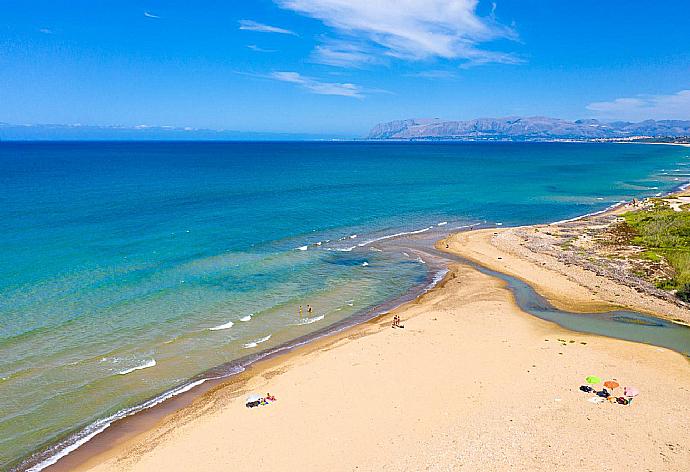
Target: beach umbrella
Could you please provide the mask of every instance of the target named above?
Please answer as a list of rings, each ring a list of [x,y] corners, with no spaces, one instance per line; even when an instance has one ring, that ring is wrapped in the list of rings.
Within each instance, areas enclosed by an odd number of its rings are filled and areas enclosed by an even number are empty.
[[[639,395],[640,391],[635,387],[624,387],[624,395],[629,397],[633,397]]]
[[[597,376],[592,376],[589,376],[585,379],[587,383],[592,384],[597,384],[601,383],[601,378]]]
[[[614,381],[606,381],[605,383],[604,381],[604,386],[612,390],[620,386],[620,384]]]
[[[255,401],[260,401],[262,397],[260,395],[256,394],[251,394],[253,395],[249,395],[246,400],[246,403],[257,402]]]

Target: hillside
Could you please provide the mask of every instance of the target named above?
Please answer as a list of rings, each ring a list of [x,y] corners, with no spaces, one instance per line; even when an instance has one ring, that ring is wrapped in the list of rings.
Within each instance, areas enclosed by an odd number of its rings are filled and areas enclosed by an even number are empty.
[[[670,120],[648,120],[637,123],[627,122],[616,122],[608,123],[593,119],[572,121],[546,117],[505,117],[503,118],[482,118],[464,121],[422,120],[414,119],[400,120],[377,124],[368,134],[367,139],[379,140],[392,139],[410,140],[423,139],[513,140],[589,139],[626,138],[637,136],[683,136],[690,135],[690,121]]]

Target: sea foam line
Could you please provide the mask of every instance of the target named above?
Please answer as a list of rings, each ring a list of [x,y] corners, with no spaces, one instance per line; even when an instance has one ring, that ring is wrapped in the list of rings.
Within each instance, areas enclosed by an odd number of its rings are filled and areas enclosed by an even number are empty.
[[[208,329],[212,331],[223,330],[231,328],[234,324],[232,321],[228,321],[228,322]]]
[[[270,334],[268,335],[255,341],[247,343],[242,346],[245,348],[251,348],[255,347],[259,344],[269,340],[270,339],[272,335]]]
[[[156,362],[155,359],[147,360],[144,364],[137,366],[118,372],[119,375],[125,375],[138,370],[142,370],[148,368],[156,366]]]
[[[554,222],[548,224],[553,225],[565,223],[579,220],[584,218],[598,215],[614,209],[626,204],[626,200],[622,200],[618,202],[609,206],[605,209],[589,213],[575,217],[567,219],[561,220]]]
[[[50,466],[88,442],[94,437],[104,431],[116,421],[153,407],[171,398],[186,392],[204,383],[209,380],[214,380],[222,378],[222,376],[213,377],[196,380],[172,389],[139,405],[123,409],[112,415],[96,421],[82,430],[48,449],[48,452],[53,452],[48,457],[27,469],[27,472],[38,472]],[[243,368],[238,371],[227,375],[233,375],[244,370]]]
[[[437,272],[434,276],[431,282],[425,287],[424,291],[425,293],[429,291],[434,288],[437,284],[441,282],[449,271],[448,269],[442,269]]]
[[[315,317],[309,318],[305,318],[293,324],[298,325],[305,325],[314,323],[323,320],[325,317],[325,315],[320,315]]]
[[[431,226],[418,230],[397,233],[389,235],[386,235],[363,242],[351,247],[343,248],[329,248],[329,250],[333,250],[343,252],[349,252],[359,247],[364,247],[370,244],[381,241],[403,236],[423,233],[429,231],[434,228],[434,226]]]

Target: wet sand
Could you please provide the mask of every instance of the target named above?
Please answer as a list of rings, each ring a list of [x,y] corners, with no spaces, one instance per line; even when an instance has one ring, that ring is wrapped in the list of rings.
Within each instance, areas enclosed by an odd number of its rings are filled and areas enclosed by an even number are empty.
[[[684,356],[666,349],[596,336],[574,333],[520,311],[502,282],[466,266],[452,265],[444,283],[429,293],[377,319],[271,360],[257,363],[241,375],[196,399],[191,405],[163,419],[152,428],[92,458],[78,470],[103,471],[205,471],[228,470],[245,471],[464,470],[686,470],[690,460],[690,364]],[[499,230],[463,232],[448,239],[449,251],[486,263],[490,260],[495,269],[515,274],[531,283],[557,305],[580,311],[608,307],[609,300],[572,280],[509,253],[503,256],[491,242]],[[611,404],[596,405],[586,401],[591,396],[577,390],[589,374],[638,387],[642,393],[630,406]],[[243,405],[247,394],[275,394],[278,402],[250,410]],[[391,329],[390,322],[394,314],[401,315],[405,329]]]

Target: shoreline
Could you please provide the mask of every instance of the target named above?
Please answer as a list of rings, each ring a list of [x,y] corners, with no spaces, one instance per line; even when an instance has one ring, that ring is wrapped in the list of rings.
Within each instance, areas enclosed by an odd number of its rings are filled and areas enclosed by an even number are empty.
[[[245,365],[240,372],[225,373],[218,377],[192,378],[188,382],[160,395],[153,405],[141,408],[132,417],[128,414],[114,421],[131,423],[133,418],[146,414],[155,409],[161,409],[153,415],[159,421],[170,415],[174,415],[182,408],[186,408],[193,404],[200,398],[210,394],[217,389],[234,383],[236,378],[244,378],[246,373],[253,371],[254,367],[275,358],[281,358],[300,351],[305,344],[311,345],[319,342],[322,338],[330,339],[370,323],[374,323],[382,317],[404,309],[409,304],[416,304],[427,294],[441,288],[446,284],[448,277],[455,278],[454,272],[449,268],[443,279],[433,286],[435,275],[430,277],[432,284],[431,290],[426,281],[423,288],[417,286],[410,290],[417,289],[417,294],[406,301],[404,296],[386,302],[365,314],[364,318],[356,316],[343,322],[341,326],[331,326],[307,336],[305,340],[298,339],[290,342],[290,346],[282,345],[265,352],[259,353],[258,358]],[[105,432],[98,431],[67,457],[85,454],[89,456],[87,449],[95,448],[96,455],[111,448],[108,446],[92,444],[94,437],[99,438],[99,442],[104,442],[105,435],[113,429],[108,423]],[[546,298],[557,307],[576,312],[592,309],[592,303],[583,303],[578,306],[568,303],[546,294]],[[602,210],[563,221],[565,222],[581,220],[591,216],[613,212],[626,203],[620,202]],[[481,232],[503,232],[512,228],[490,228],[485,230],[465,231],[452,235],[473,234]],[[607,311],[622,306],[607,302],[596,306],[596,311]],[[65,460],[61,459],[58,463],[47,466],[46,470],[69,470],[60,464]],[[473,258],[465,253],[461,255],[491,269],[501,271],[500,269]],[[539,292],[539,287],[533,285],[533,281],[525,279],[514,273],[508,273],[534,286]],[[667,194],[672,195],[682,190],[687,184],[683,184]],[[113,436],[122,443],[122,435],[116,431]],[[170,392],[179,390],[179,393],[157,400]],[[138,428],[134,436],[144,432],[148,428]],[[657,312],[645,311],[655,316],[665,318]],[[381,311],[383,306],[390,306],[392,309]],[[644,143],[648,144],[675,144],[673,143]],[[150,427],[151,422],[143,421]],[[563,222],[555,222],[548,225],[558,224]],[[211,370],[220,369],[226,365]],[[123,429],[129,429],[129,424]]]
[[[275,445],[273,433],[276,430],[289,435],[281,437],[293,446],[293,441],[289,439],[290,428],[296,426],[288,420],[288,427],[276,416],[286,402],[292,413],[301,419],[303,414],[309,415],[310,409],[304,410],[304,393],[299,387],[305,378],[306,370],[310,388],[318,388],[322,384],[326,390],[320,389],[316,395],[337,395],[343,403],[347,397],[338,395],[336,387],[340,371],[337,366],[328,374],[320,373],[314,378],[316,372],[320,372],[324,365],[346,361],[356,355],[359,362],[378,352],[376,367],[369,361],[369,368],[375,368],[374,376],[370,378],[369,372],[357,372],[356,377],[362,386],[372,387],[371,381],[382,382],[379,376],[388,374],[387,368],[395,369],[396,357],[404,355],[405,346],[398,343],[392,365],[384,353],[392,341],[410,333],[413,337],[406,340],[423,338],[419,331],[431,329],[429,325],[442,320],[441,316],[448,311],[449,306],[457,310],[457,306],[450,303],[462,291],[462,300],[466,300],[468,293],[473,294],[480,300],[471,302],[476,310],[478,306],[491,307],[489,311],[494,314],[486,317],[480,323],[483,332],[487,322],[496,329],[506,330],[496,325],[495,317],[501,317],[501,322],[516,323],[526,330],[526,334],[532,340],[525,345],[514,339],[510,343],[516,343],[529,352],[520,355],[521,361],[543,363],[546,359],[535,361],[533,356],[547,348],[549,359],[557,361],[554,368],[565,358],[560,357],[567,352],[554,352],[552,344],[544,344],[544,339],[553,340],[559,336],[570,339],[566,349],[558,342],[555,351],[579,350],[573,362],[580,362],[582,355],[590,353],[590,349],[597,349],[595,360],[600,355],[613,355],[617,360],[609,368],[621,362],[628,362],[631,375],[640,364],[650,361],[655,369],[660,369],[668,374],[669,364],[675,372],[677,383],[681,384],[690,401],[690,366],[680,354],[662,348],[594,335],[576,333],[518,310],[502,282],[459,264],[450,264],[449,272],[436,288],[407,303],[366,323],[353,326],[333,336],[320,339],[273,359],[262,360],[254,364],[244,372],[200,396],[189,406],[162,419],[153,427],[137,434],[92,457],[72,470],[113,471],[131,468],[132,470],[151,470],[152,466],[166,470],[188,470],[192,463],[185,459],[188,454],[193,454],[193,463],[201,470],[213,470],[221,464],[240,468],[238,470],[277,470],[270,466],[287,461],[289,465],[291,462],[284,450],[276,445],[279,453],[259,452],[255,448],[248,445],[251,453],[249,459],[244,451],[234,451],[243,458],[229,458],[229,451],[223,454],[223,463],[214,458],[213,448],[220,443],[209,436],[210,431],[222,437],[221,443],[236,444],[228,435],[264,434],[271,438],[267,443]],[[279,402],[257,411],[244,408],[242,397],[252,391],[268,390],[278,396]],[[559,396],[567,396],[569,401],[577,401],[574,410],[581,414],[584,411],[590,421],[590,415],[602,413],[586,413],[590,407],[576,386],[583,381],[580,378],[573,379],[573,386],[568,386],[568,395],[561,392]],[[334,467],[335,464],[318,452],[318,447],[313,447],[308,439],[302,446],[320,457],[303,470],[322,470],[330,465],[332,470],[350,470],[349,467]],[[406,377],[406,381],[420,388],[429,385],[431,372],[435,372],[441,378],[448,380],[448,371],[437,372],[429,364],[424,371],[418,371],[422,384]],[[438,341],[438,336],[462,336],[464,330],[470,328],[463,321],[458,331],[447,326],[440,331],[435,330],[435,335],[427,341]],[[390,330],[389,319],[398,313],[406,326],[404,330]],[[496,340],[491,329],[484,335],[493,339],[492,349],[505,348],[505,341]],[[495,374],[510,377],[512,372],[505,372],[497,365],[488,370]],[[369,457],[373,462],[367,462],[364,470],[378,470],[376,458]],[[515,316],[506,318],[495,311],[500,307],[510,312]],[[461,415],[464,421],[467,421],[467,408],[461,408],[459,412],[451,408],[455,414]],[[614,416],[606,415],[606,421],[620,421],[615,418],[621,411],[610,410]],[[475,342],[468,335],[463,336],[461,346]],[[551,399],[549,405],[560,407],[565,405],[558,399]],[[362,430],[345,428],[345,435],[362,433]],[[681,434],[681,445],[690,444],[688,434]],[[417,465],[415,459],[406,455],[405,465]],[[413,394],[405,389],[405,395],[396,395],[393,400],[402,402],[406,394]],[[485,405],[483,404],[474,412],[483,418]],[[690,449],[682,451],[683,455],[675,465],[682,464]],[[387,433],[372,423],[372,429],[387,437]],[[446,421],[437,414],[431,414],[433,421]],[[321,415],[329,410],[314,405]],[[228,421],[231,418],[240,424],[230,427]],[[416,410],[411,414],[414,418],[425,413]],[[377,386],[387,392],[387,387],[393,387],[384,381],[383,387]],[[442,350],[451,347],[443,343],[437,348]],[[503,354],[495,360],[508,362]],[[663,362],[659,364],[652,358],[663,357]],[[343,432],[335,425],[337,438]],[[579,463],[573,463],[573,470],[581,468]],[[197,447],[203,448],[203,452],[195,452]],[[616,460],[622,464],[623,457],[617,457]],[[250,457],[263,459],[258,463]],[[667,468],[663,470],[681,470],[680,468]],[[379,363],[384,363],[386,368],[379,368]],[[348,447],[343,448],[353,454],[353,450]],[[368,414],[377,415],[376,411],[368,411]],[[301,431],[313,439],[308,431]],[[415,405],[406,405],[407,411]],[[519,413],[513,411],[512,416],[519,416]],[[507,331],[498,337],[507,336]],[[357,401],[359,407],[366,408]],[[477,456],[474,460],[484,460]],[[356,353],[363,350],[362,356]],[[484,387],[491,390],[490,384]],[[342,461],[345,458],[337,453]],[[439,361],[436,355],[431,357]],[[394,460],[390,455],[387,460]],[[683,404],[687,410],[688,403]],[[521,426],[526,427],[529,421]]]
[[[427,276],[423,282],[409,288],[405,293],[332,324],[274,347],[213,367],[143,402],[121,410],[114,414],[96,421],[60,440],[48,448],[36,453],[35,459],[29,458],[11,470],[45,471],[56,472],[73,470],[74,465],[84,462],[84,458],[111,448],[111,441],[117,442],[147,430],[161,420],[189,406],[199,398],[216,389],[241,379],[257,365],[290,355],[305,346],[338,337],[354,328],[372,323],[409,303],[413,303],[444,284],[450,273],[447,260],[441,264],[437,261],[430,264]],[[418,252],[417,248],[409,248],[409,252]],[[56,452],[50,452],[52,448],[57,448]]]
[[[157,413],[153,421],[147,421],[145,427],[130,425],[142,414],[123,420],[131,424],[124,425],[128,434],[121,435],[115,434],[115,441],[108,441],[106,437],[101,438],[101,444],[87,444],[79,452],[80,457],[73,456],[69,461],[62,461],[46,469],[51,471],[72,470],[89,470],[107,458],[115,457],[124,448],[131,447],[137,440],[157,430],[175,419],[185,418],[185,410],[199,411],[199,402],[203,403],[218,392],[224,392],[224,396],[231,393],[237,402],[242,395],[244,386],[274,367],[325,349],[340,342],[367,336],[373,331],[379,332],[389,325],[386,319],[396,314],[404,314],[412,308],[423,304],[428,297],[443,296],[444,288],[448,282],[458,277],[458,270],[474,270],[452,262],[445,275],[432,289],[427,288],[413,300],[398,305],[391,310],[380,313],[368,320],[316,338],[276,355],[269,356],[252,363],[244,371],[227,378],[221,379],[201,390],[191,393],[191,399],[186,399],[185,404],[169,407],[166,414]],[[503,229],[496,228],[455,233],[449,239],[459,235],[498,231]],[[522,313],[536,322],[556,325],[559,330],[570,331],[551,322],[541,320],[530,314]],[[571,332],[581,336],[598,337],[619,341],[604,336]],[[583,304],[578,311],[585,311],[590,306]],[[601,308],[615,309],[616,305],[607,305]],[[455,254],[466,255],[456,251]]]
[[[111,442],[105,437],[105,444],[94,444],[90,441],[84,444],[71,455],[61,457],[59,461],[41,469],[51,472],[57,472],[75,470],[89,470],[92,464],[102,456],[110,456],[119,445],[129,444],[137,438],[170,420],[177,417],[187,408],[194,409],[197,403],[220,391],[241,392],[242,387],[261,374],[293,358],[299,358],[310,353],[322,350],[343,341],[368,336],[370,330],[378,331],[382,327],[390,326],[387,318],[403,310],[406,306],[420,304],[425,297],[430,296],[456,276],[451,269],[444,269],[442,278],[432,277],[433,286],[423,285],[421,292],[410,300],[401,301],[401,297],[379,305],[376,309],[367,311],[372,315],[353,324],[350,319],[336,325],[324,329],[327,333],[311,337],[308,341],[294,343],[292,347],[277,347],[278,352],[267,354],[249,364],[241,371],[216,379],[210,378],[201,388],[194,391],[186,391],[179,396],[173,397],[164,401],[179,403],[159,411],[155,411],[161,404],[120,419],[123,431],[105,430],[101,437],[112,431],[115,441]],[[147,421],[142,421],[143,425],[131,425],[147,414],[153,417]],[[391,304],[393,308],[379,312],[379,307]],[[78,452],[85,457],[76,457]]]
[[[527,283],[559,309],[575,312],[602,312],[614,309],[630,309],[685,326],[690,326],[690,312],[687,305],[681,302],[668,292],[652,289],[649,283],[640,280],[642,286],[634,286],[629,283],[622,283],[605,272],[568,259],[563,259],[560,254],[544,248],[544,234],[550,235],[554,231],[563,230],[581,234],[589,228],[609,224],[599,220],[618,216],[624,212],[633,209],[628,202],[622,202],[602,211],[553,223],[483,230],[471,233],[457,233],[451,237],[458,245],[462,257],[495,271],[510,275]],[[689,183],[683,183],[662,197],[687,196]]]

